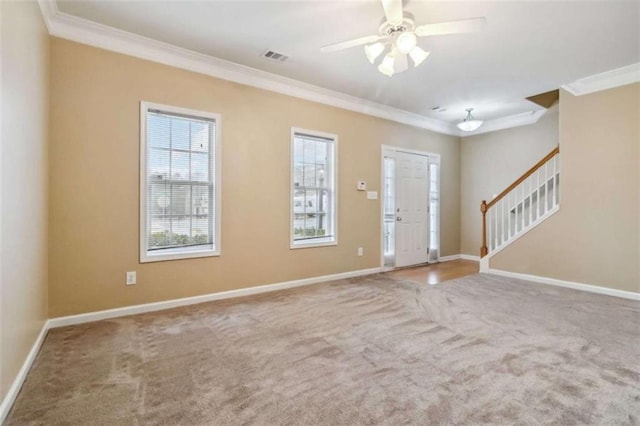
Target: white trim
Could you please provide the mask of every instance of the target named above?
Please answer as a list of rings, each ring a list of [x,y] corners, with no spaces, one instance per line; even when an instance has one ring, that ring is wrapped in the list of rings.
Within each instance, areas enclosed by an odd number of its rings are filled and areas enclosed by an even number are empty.
[[[532,111],[485,121],[479,129],[473,132],[462,132],[452,123],[403,110],[299,81],[203,54],[104,25],[58,11],[56,0],[38,0],[45,23],[50,35],[135,57],[263,89],[392,121],[433,131],[438,133],[464,137],[536,123],[547,110]],[[640,81],[640,63],[580,79],[561,87],[575,95],[581,95],[622,85]]]
[[[456,255],[441,256],[438,258],[438,262],[446,262],[450,261],[457,260],[461,259],[461,254],[454,254]]]
[[[221,168],[222,164],[221,155],[221,149],[222,141],[221,137],[222,125],[221,114],[196,110],[144,101],[140,101],[140,154],[139,201],[140,205],[139,218],[140,237],[139,242],[139,259],[140,263],[218,256],[221,254],[221,175]],[[214,170],[213,182],[214,188],[214,208],[212,212],[215,236],[212,247],[205,248],[201,247],[189,249],[164,250],[160,253],[152,254],[147,249],[147,139],[147,115],[149,110],[158,110],[163,112],[213,120],[215,124],[214,129],[214,134],[209,136],[213,139],[213,154],[210,167]]]
[[[461,259],[466,260],[474,261],[478,262],[480,261],[480,257],[476,255],[471,255],[461,254],[460,257]]]
[[[438,258],[438,262],[445,262],[455,260],[467,260],[479,262],[481,257],[477,256],[464,254],[456,254],[454,255],[442,256]]]
[[[319,247],[334,246],[338,246],[338,220],[339,220],[338,207],[338,135],[325,132],[292,127],[290,135],[290,158],[289,162],[290,166],[290,249],[299,249]],[[332,235],[319,240],[309,241],[302,240],[295,242],[294,237],[294,167],[293,161],[294,159],[295,134],[306,135],[326,139],[332,143],[333,157],[329,165],[329,171],[331,175],[331,185],[332,201],[331,212],[326,218],[331,221]]]
[[[486,257],[481,258],[479,262],[479,272],[482,273],[487,273],[489,269],[489,260],[488,256],[484,256]]]
[[[459,136],[462,138],[491,132],[537,123],[543,116],[549,112],[554,112],[551,108],[549,110],[545,109],[530,111],[493,119],[484,122],[482,126],[473,132],[459,132]]]
[[[119,317],[169,309],[182,306],[191,305],[213,301],[258,294],[304,286],[331,281],[379,273],[381,268],[370,268],[361,270],[307,278],[272,284],[251,287],[203,295],[130,306],[76,315],[54,318],[49,320],[50,328],[54,328],[71,325],[78,324]]]
[[[2,424],[11,409],[16,398],[19,393],[22,386],[40,349],[50,327],[50,321],[46,320],[44,323],[17,375],[11,385],[0,405],[0,424]]]
[[[494,269],[489,268],[487,273],[501,276],[534,282],[544,284],[562,287],[583,291],[611,296],[640,301],[640,293],[620,290],[599,286],[569,281],[546,277],[539,276]]]
[[[445,134],[457,136],[458,132],[454,125],[444,121],[428,117],[299,81],[203,54],[104,25],[58,11],[56,0],[39,0],[44,19],[51,35],[100,48],[231,81],[307,100],[373,116]]]
[[[575,96],[579,96],[613,88],[629,84],[635,83],[640,81],[640,63],[633,64],[594,75],[579,79],[571,83],[566,84],[560,87]]]

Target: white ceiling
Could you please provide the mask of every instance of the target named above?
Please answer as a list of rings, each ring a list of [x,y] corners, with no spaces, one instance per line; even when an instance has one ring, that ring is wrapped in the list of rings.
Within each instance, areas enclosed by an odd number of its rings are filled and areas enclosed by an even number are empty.
[[[481,33],[426,37],[420,39],[419,45],[432,54],[420,67],[389,77],[382,76],[366,59],[362,47],[331,53],[319,53],[322,46],[376,33],[384,13],[379,1],[171,1],[59,1],[58,8],[62,12],[212,56],[448,122],[456,122],[465,116],[464,108],[473,107],[475,118],[489,120],[540,109],[523,98],[558,88],[577,79],[640,62],[640,1],[619,2],[609,1],[505,2],[405,1],[405,10],[413,14],[418,24],[485,16],[489,24]],[[286,63],[275,63],[260,56],[267,48],[290,55]],[[445,112],[431,111],[436,106],[446,108]]]

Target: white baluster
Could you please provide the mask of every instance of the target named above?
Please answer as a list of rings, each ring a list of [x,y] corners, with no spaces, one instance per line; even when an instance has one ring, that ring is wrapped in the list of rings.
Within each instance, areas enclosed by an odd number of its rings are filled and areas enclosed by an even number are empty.
[[[545,177],[544,182],[545,191],[544,200],[544,210],[543,214],[546,214],[548,210],[548,198],[549,194],[548,187],[548,163],[545,163],[544,168],[544,173]]]
[[[556,207],[560,202],[560,194],[558,191],[559,183],[559,174],[558,170],[560,159],[557,154],[553,158],[553,206]]]
[[[495,210],[494,214],[493,215],[496,222],[496,226],[495,231],[496,231],[494,236],[495,240],[495,247],[498,248],[498,235],[500,231],[499,232],[498,223],[498,206],[496,205],[494,210]]]
[[[489,251],[492,252],[493,250],[493,244],[492,246],[493,238],[493,228],[492,213],[493,209],[489,209],[488,213],[489,217],[488,230],[489,247]]]
[[[536,188],[537,192],[536,207],[536,219],[538,219],[540,215],[541,198],[540,197],[540,174],[541,172],[539,168],[536,172],[536,180],[537,184]]]
[[[533,206],[533,175],[532,175],[528,177],[529,183],[529,190],[528,194],[529,202],[529,225],[531,225],[533,218],[533,212],[532,214]]]
[[[520,215],[521,217],[522,215],[522,226],[519,230],[523,231],[526,224],[526,217],[524,213],[524,200],[525,196],[524,189],[524,182],[523,182],[519,185],[521,185],[522,197],[522,209]]]
[[[506,194],[507,204],[507,218],[508,228],[507,233],[508,239],[511,239],[512,232],[511,229],[511,207],[510,209],[511,204],[510,199],[511,201],[511,193]]]
[[[507,239],[505,235],[504,222],[504,197],[501,201],[500,199],[500,208],[502,209],[502,213],[500,216],[500,217],[502,224],[502,243],[503,245],[506,239]]]

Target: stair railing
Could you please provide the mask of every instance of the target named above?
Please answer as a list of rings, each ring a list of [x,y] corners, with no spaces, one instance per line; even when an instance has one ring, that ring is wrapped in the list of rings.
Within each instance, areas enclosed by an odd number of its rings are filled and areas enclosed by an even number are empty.
[[[559,147],[557,147],[516,180],[497,196],[489,202],[482,200],[480,208],[482,215],[482,237],[481,258],[497,251],[556,211],[559,207],[560,196],[559,187],[560,172],[559,163]]]

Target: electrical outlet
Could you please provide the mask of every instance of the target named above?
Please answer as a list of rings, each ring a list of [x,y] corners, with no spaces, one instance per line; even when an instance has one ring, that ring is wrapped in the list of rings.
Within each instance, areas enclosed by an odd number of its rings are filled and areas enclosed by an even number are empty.
[[[135,285],[136,283],[136,273],[135,271],[131,271],[126,273],[126,285]]]
[[[359,247],[357,251],[358,256],[363,256],[364,252],[363,248],[361,247]]]

